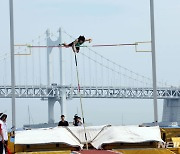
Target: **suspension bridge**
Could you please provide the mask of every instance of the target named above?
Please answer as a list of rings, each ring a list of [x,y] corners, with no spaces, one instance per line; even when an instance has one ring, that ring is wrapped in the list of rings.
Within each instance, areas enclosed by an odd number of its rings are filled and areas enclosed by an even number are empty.
[[[83,98],[117,98],[140,99],[153,99],[152,79],[139,74],[124,67],[118,64],[98,53],[93,47],[108,46],[135,46],[135,50],[137,50],[138,46],[141,42],[122,44],[98,45],[83,45],[80,52],[77,56],[79,65],[78,65],[80,72],[80,90],[77,84],[74,60],[74,54],[70,48],[62,52],[63,48],[57,45],[62,43],[62,36],[70,42],[77,38],[73,37],[64,30],[59,29],[56,34],[50,33],[49,29],[45,33],[28,43],[15,45],[15,71],[16,79],[15,94],[16,98],[37,98],[48,101],[48,123],[54,123],[54,105],[57,100],[61,106],[61,114],[66,114],[66,100],[82,97]],[[180,117],[178,114],[171,117],[170,113],[174,111],[174,106],[179,106],[180,102],[180,89],[166,84],[162,82],[158,82],[157,95],[158,99],[164,99],[163,121],[169,122],[180,121]],[[10,55],[6,53],[0,56],[0,67],[4,67],[4,71],[0,77],[0,98],[12,98],[12,90],[9,82],[10,80],[8,76],[10,73],[8,67],[10,67]]]

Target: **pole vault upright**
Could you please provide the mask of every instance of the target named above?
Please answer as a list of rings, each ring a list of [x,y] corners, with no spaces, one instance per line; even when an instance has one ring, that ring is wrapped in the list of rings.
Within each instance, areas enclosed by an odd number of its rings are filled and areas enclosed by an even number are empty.
[[[9,0],[9,4],[10,18],[10,41],[11,57],[11,79],[12,95],[12,130],[14,131],[16,128],[16,121],[15,106],[15,67],[14,52],[14,26],[13,11],[13,0]]]
[[[154,20],[154,0],[150,0],[150,10],[151,26],[151,38],[152,44],[151,42],[152,54],[152,70],[153,84],[153,88],[154,104],[154,121],[157,126],[158,124],[158,113],[157,98],[157,90],[156,75],[156,62],[155,47],[155,35]]]
[[[52,82],[52,70],[50,57],[52,52],[53,46],[57,46],[57,45],[61,44],[62,40],[61,39],[61,28],[59,28],[59,36],[57,40],[56,41],[52,41],[50,37],[50,33],[49,28],[46,32],[47,42],[47,85],[50,86],[51,86]],[[67,115],[66,114],[66,96],[65,89],[61,88],[61,95],[60,99],[54,99],[48,98],[48,123],[54,123],[54,105],[57,100],[60,103],[61,107],[61,114]],[[59,48],[59,67],[60,65],[59,74],[60,77],[59,84],[62,87],[64,85],[63,68],[63,59],[62,48]],[[58,73],[58,70],[57,71]]]

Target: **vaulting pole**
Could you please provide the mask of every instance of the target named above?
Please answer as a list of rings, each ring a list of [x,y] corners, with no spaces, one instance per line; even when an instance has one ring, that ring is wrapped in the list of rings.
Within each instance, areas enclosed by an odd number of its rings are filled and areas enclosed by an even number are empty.
[[[150,0],[150,8],[151,24],[151,38],[152,44],[151,42],[152,54],[152,70],[153,84],[153,88],[154,104],[154,119],[155,125],[158,125],[158,114],[157,99],[157,90],[156,75],[156,62],[155,47],[155,33],[154,18],[154,4],[153,0]]]
[[[83,109],[82,100],[80,90],[80,84],[79,77],[78,66],[76,52],[74,52],[75,56],[75,58],[76,70],[78,85],[78,91],[80,98],[81,112],[82,113],[83,125],[85,135],[86,145],[86,149],[88,150],[87,134],[86,132],[85,123]]]
[[[15,69],[14,54],[14,30],[13,15],[13,0],[9,0],[9,4],[10,18],[10,41],[11,57],[11,80],[12,96],[12,130],[14,131],[16,127],[15,109]]]

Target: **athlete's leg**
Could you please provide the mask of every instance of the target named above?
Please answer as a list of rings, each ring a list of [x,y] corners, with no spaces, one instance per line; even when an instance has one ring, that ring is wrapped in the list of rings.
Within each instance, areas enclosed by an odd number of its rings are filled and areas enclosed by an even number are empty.
[[[0,154],[3,154],[3,144],[1,140],[0,143]]]
[[[4,145],[5,153],[6,154],[7,154],[7,151],[8,141],[5,141]]]
[[[76,47],[76,52],[79,53],[80,49],[80,47]]]

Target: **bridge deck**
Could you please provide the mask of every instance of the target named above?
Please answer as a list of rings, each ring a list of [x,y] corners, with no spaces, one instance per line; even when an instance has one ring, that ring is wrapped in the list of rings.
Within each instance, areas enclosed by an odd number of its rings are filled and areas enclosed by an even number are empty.
[[[153,97],[153,90],[152,88],[144,87],[133,88],[127,87],[96,87],[84,86],[86,87],[81,87],[80,91],[82,99],[83,98],[121,98],[142,99],[152,99]],[[78,87],[66,86],[44,86],[40,85],[42,86],[16,86],[15,89],[16,98],[58,98],[56,99],[61,98],[62,94],[62,91],[65,90],[67,99],[75,98],[79,98]],[[157,91],[157,95],[158,99],[179,99],[180,97],[180,89],[178,88],[171,87],[168,87],[164,88],[158,88]],[[11,98],[12,90],[11,91],[11,86],[0,86],[0,98]]]

